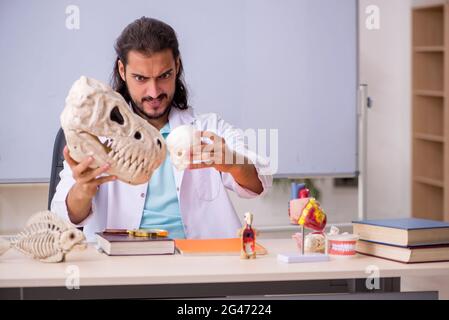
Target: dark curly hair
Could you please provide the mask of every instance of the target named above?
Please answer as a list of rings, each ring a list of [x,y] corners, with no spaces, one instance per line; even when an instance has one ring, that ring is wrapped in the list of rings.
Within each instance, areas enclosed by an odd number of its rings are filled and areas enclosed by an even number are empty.
[[[183,65],[180,57],[179,46],[176,34],[172,27],[161,21],[151,18],[145,17],[141,17],[130,24],[124,29],[118,38],[114,47],[117,55],[111,79],[111,84],[114,90],[121,94],[128,103],[132,101],[125,81],[120,76],[118,65],[118,59],[126,66],[129,51],[134,50],[146,54],[152,54],[167,49],[171,49],[173,56],[175,60],[179,57],[180,64],[178,73],[176,79],[176,86],[173,101],[173,106],[183,110],[188,108],[188,94],[184,79]]]

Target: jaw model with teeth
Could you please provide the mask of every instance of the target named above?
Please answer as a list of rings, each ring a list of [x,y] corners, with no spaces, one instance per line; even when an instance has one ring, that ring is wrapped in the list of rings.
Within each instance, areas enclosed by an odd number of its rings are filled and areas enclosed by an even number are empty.
[[[161,164],[164,160],[166,155],[166,147],[163,138],[157,129],[132,112],[121,95],[108,86],[94,79],[83,76],[74,83],[66,99],[65,107],[60,118],[70,155],[75,161],[79,162],[91,155],[94,159],[89,168],[97,168],[107,163],[111,164],[108,174],[117,176],[119,180],[135,185],[144,183],[150,180],[152,174]]]
[[[333,256],[346,257],[352,257],[356,255],[356,244],[359,237],[357,234],[349,234],[347,233],[339,234],[339,229],[333,226],[332,226],[330,231],[327,236],[328,248],[328,253]]]

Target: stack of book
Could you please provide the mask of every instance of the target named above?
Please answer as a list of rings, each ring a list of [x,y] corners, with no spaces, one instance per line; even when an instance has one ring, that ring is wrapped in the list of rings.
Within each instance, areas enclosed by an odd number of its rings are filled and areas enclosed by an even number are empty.
[[[359,253],[374,256],[405,263],[449,261],[449,223],[424,219],[408,218],[403,219],[372,220],[356,221],[353,222],[354,230],[354,234],[358,234],[360,239],[357,243],[356,250]]]
[[[97,234],[97,247],[107,254],[112,256],[131,255],[152,255],[175,254],[175,243],[173,239],[166,237],[139,237],[131,236],[125,233],[122,234],[118,233],[114,234],[109,232],[101,232]]]

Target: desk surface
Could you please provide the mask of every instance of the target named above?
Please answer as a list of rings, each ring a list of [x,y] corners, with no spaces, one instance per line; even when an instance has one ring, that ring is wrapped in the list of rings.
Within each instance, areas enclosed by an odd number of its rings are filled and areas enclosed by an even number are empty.
[[[86,250],[69,253],[66,258],[66,262],[55,264],[42,263],[29,258],[14,250],[10,250],[0,257],[0,287],[58,287],[65,286],[65,282],[71,270],[69,266],[78,266],[80,275],[80,284],[86,286],[159,284],[190,283],[276,281],[295,280],[322,280],[367,278],[367,268],[372,265],[379,267],[380,277],[420,276],[437,275],[449,275],[449,262],[414,264],[404,264],[367,256],[359,255],[353,258],[332,258],[329,262],[288,264],[277,261],[277,253],[295,252],[295,243],[289,239],[260,239],[260,243],[266,247],[269,253],[254,260],[240,260],[239,256],[184,256],[180,255],[154,256],[110,257],[100,253],[91,244]]]

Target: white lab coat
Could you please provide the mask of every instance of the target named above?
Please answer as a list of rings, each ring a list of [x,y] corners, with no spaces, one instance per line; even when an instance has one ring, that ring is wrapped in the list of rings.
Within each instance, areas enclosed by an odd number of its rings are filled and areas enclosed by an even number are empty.
[[[213,168],[196,169],[180,171],[173,169],[182,220],[186,238],[219,238],[236,237],[237,231],[241,224],[227,193],[224,188],[235,191],[242,198],[253,198],[264,194],[272,187],[272,176],[267,173],[269,166],[269,160],[246,150],[246,155],[254,164],[263,187],[263,192],[259,195],[240,186],[229,173],[221,173]],[[117,180],[102,184],[92,202],[92,210],[88,217],[77,226],[83,226],[88,241],[95,241],[95,233],[108,228],[133,229],[139,228],[142,216],[147,191],[148,183],[134,186]],[[203,130],[211,131],[224,138],[228,146],[241,154],[245,148],[242,132],[236,129],[213,113],[198,115],[190,108],[183,110],[172,108],[169,115],[169,123],[171,130],[182,124],[192,124],[198,130]],[[66,203],[66,198],[70,189],[75,182],[70,168],[64,160],[64,168],[60,174],[61,180],[57,187],[51,206],[51,210],[64,218],[69,220]]]

